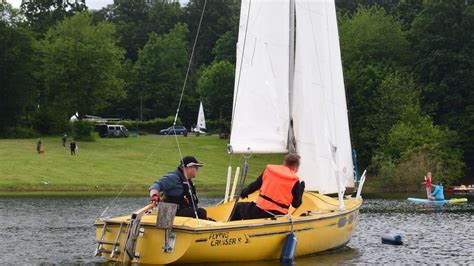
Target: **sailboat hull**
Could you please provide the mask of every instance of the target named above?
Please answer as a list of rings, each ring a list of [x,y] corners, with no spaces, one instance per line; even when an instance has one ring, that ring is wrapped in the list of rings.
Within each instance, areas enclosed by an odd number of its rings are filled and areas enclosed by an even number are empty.
[[[338,210],[338,200],[317,193],[305,192],[302,206],[295,210],[290,210],[293,214],[291,219],[287,216],[274,219],[259,219],[240,221],[224,222],[232,207],[232,202],[213,207],[207,208],[209,217],[213,217],[217,222],[207,221],[184,217],[175,217],[172,230],[177,235],[172,251],[164,252],[163,248],[165,241],[165,230],[155,227],[157,214],[153,213],[143,216],[140,223],[140,234],[137,239],[135,247],[134,262],[152,264],[187,263],[213,262],[224,261],[243,261],[279,259],[286,236],[293,230],[297,238],[297,244],[295,252],[296,257],[322,252],[344,246],[351,238],[357,226],[359,207],[363,201],[352,198],[345,198],[346,210]],[[96,222],[97,233],[95,239],[100,240],[103,234],[104,222],[108,224],[102,242],[117,242],[116,248],[117,252],[111,256],[110,252],[98,252],[103,257],[110,260],[123,262],[129,260],[124,251],[127,228],[131,216],[126,216]],[[113,250],[114,244],[102,244],[102,250]],[[120,223],[122,227],[119,233]]]

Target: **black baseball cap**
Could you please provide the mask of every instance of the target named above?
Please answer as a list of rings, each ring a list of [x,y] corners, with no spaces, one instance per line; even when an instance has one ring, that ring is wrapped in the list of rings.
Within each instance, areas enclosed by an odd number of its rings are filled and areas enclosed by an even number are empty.
[[[196,158],[192,156],[184,156],[181,161],[180,166],[189,167],[196,166],[201,167],[205,164],[198,162]]]

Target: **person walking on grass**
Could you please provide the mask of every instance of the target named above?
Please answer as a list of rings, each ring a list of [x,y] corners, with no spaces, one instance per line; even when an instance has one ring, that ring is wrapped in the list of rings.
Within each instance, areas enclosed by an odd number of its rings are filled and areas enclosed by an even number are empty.
[[[62,144],[65,149],[66,147],[67,139],[67,135],[65,132],[64,135],[62,137]]]
[[[38,154],[42,153],[43,151],[42,147],[42,143],[41,139],[38,139],[37,143],[36,144],[36,149]]]
[[[74,139],[72,139],[72,141],[70,143],[70,149],[71,155],[76,155],[77,144],[76,143]]]

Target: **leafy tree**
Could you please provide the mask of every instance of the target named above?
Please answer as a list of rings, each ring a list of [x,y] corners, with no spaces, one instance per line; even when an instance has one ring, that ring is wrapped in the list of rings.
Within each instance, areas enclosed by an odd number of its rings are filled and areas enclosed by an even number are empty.
[[[469,131],[471,119],[468,113],[474,106],[474,58],[474,4],[470,1],[436,1],[427,2],[424,9],[414,20],[410,36],[416,54],[415,61],[417,74],[423,87],[422,96],[422,105],[425,112],[433,116],[435,123],[446,126],[458,132],[463,136],[461,145],[464,149],[464,157],[471,175],[474,173],[474,137]]]
[[[95,12],[94,16],[96,21],[103,19],[113,22],[117,26],[117,31],[120,37],[120,46],[127,50],[126,57],[134,62],[138,59],[138,50],[142,48],[148,40],[148,35],[152,32],[159,34],[168,33],[178,22],[182,22],[183,10],[178,2],[159,0],[152,1],[144,0],[114,0],[114,4]]]
[[[109,102],[124,96],[124,81],[116,76],[121,72],[121,62],[124,52],[116,46],[116,40],[114,36],[114,27],[110,23],[102,22],[97,25],[92,24],[90,16],[86,13],[81,13],[63,21],[48,31],[44,40],[39,41],[36,46],[37,50],[41,57],[42,65],[41,69],[38,73],[38,77],[44,81],[45,89],[45,103],[43,107],[54,112],[55,119],[64,120],[77,111],[80,116],[93,113],[109,104]]]
[[[6,3],[0,3],[0,22],[7,24],[5,25],[14,26],[20,26],[24,20],[20,10],[13,8],[10,4]]]
[[[402,25],[403,30],[409,30],[413,21],[414,21],[415,17],[420,13],[424,6],[423,5],[424,0],[401,0],[391,11],[390,13],[401,21],[403,26]]]
[[[34,32],[41,34],[41,35],[45,33],[49,28],[53,26],[58,22],[79,12],[87,10],[87,6],[85,4],[85,0],[66,1],[62,0],[33,0],[29,1],[22,1],[21,8],[24,13]]]
[[[393,61],[399,64],[405,64],[411,56],[409,53],[409,43],[405,35],[406,35],[402,30],[401,23],[392,16],[387,14],[382,8],[376,6],[374,7],[360,7],[352,17],[348,16],[342,17],[340,29],[341,41],[341,49],[344,61],[344,66],[350,68],[352,63],[358,61],[370,63]]]
[[[112,4],[108,5],[99,10],[89,10],[89,13],[94,24],[96,24],[103,21],[107,21],[111,22],[113,18],[113,14],[114,6],[115,5]]]
[[[221,35],[231,30],[236,31],[238,30],[238,18],[240,6],[240,2],[232,0],[223,0],[219,1],[212,1],[207,4],[201,26],[199,38],[194,57],[194,65],[198,66],[211,63],[213,59],[211,52],[216,42]],[[196,35],[197,30],[202,11],[204,7],[204,0],[191,0],[185,8],[186,15],[185,20],[190,28],[189,43],[192,44]]]
[[[391,128],[386,144],[379,148],[374,159],[374,166],[378,177],[384,182],[383,186],[391,185],[393,189],[415,190],[419,187],[420,177],[427,171],[431,171],[438,177],[438,181],[442,181],[449,184],[458,178],[462,173],[464,165],[461,160],[461,153],[453,144],[457,138],[455,132],[433,125],[431,117],[422,115],[418,106],[415,105],[406,107],[399,122]]]
[[[0,20],[0,111],[0,131],[8,127],[18,126],[20,121],[27,115],[32,112],[37,93],[35,89],[35,81],[32,75],[35,68],[35,62],[31,59],[35,56],[32,44],[34,40],[32,32],[25,28],[15,26],[15,22],[12,17],[10,11],[6,17],[2,16],[3,20]],[[4,7],[0,4],[0,8]]]
[[[116,25],[117,31],[120,37],[119,41],[119,45],[126,50],[126,58],[132,60],[133,62],[137,60],[138,50],[144,46],[148,39],[147,19],[150,8],[149,1],[143,0],[114,0],[114,2],[111,17],[111,21]]]
[[[181,7],[179,2],[159,1],[153,1],[150,9],[148,13],[148,32],[154,32],[160,34],[168,33],[176,24],[183,21],[184,11]]]
[[[134,67],[133,72],[134,79],[129,96],[131,101],[135,103],[135,113],[138,117],[141,100],[143,103],[143,113],[144,119],[149,119],[157,117],[165,117],[169,115],[174,115],[177,107],[186,71],[188,59],[186,36],[188,32],[186,25],[182,24],[177,24],[169,33],[160,36],[154,33],[151,33],[148,41],[142,50],[140,50],[138,59]]]
[[[122,67],[120,72],[117,75],[118,78],[124,81],[124,89],[126,96],[122,98],[116,98],[111,100],[109,105],[103,107],[99,109],[98,113],[105,117],[120,118],[126,119],[131,118],[140,118],[136,115],[137,114],[130,111],[136,109],[136,103],[132,101],[135,96],[130,94],[131,90],[130,89],[132,85],[134,77],[133,76],[133,72],[134,64],[129,60],[124,60],[122,63]]]
[[[207,116],[211,119],[219,119],[221,115],[223,119],[230,121],[232,114],[233,99],[234,77],[234,65],[226,61],[220,61],[202,69],[198,82],[198,90],[200,93],[207,110]]]
[[[214,59],[215,62],[225,60],[235,65],[236,55],[237,32],[238,31],[228,31],[219,37],[212,51],[213,55],[215,56]]]
[[[368,165],[378,141],[383,134],[378,128],[384,122],[378,120],[384,111],[373,101],[380,101],[391,90],[387,88],[379,88],[387,77],[397,72],[401,73],[410,58],[409,45],[404,33],[401,29],[401,23],[388,14],[381,8],[376,6],[366,7],[361,6],[353,16],[346,15],[340,18],[340,38],[345,80],[348,97],[348,104],[351,123],[351,129],[354,147],[358,150],[359,163],[364,168]],[[384,127],[386,132],[395,121],[390,120]]]
[[[373,136],[374,140],[367,140],[381,146],[386,143],[388,134],[393,126],[395,124],[399,121],[403,113],[406,108],[419,105],[420,88],[415,82],[412,76],[404,72],[397,72],[387,74],[373,93],[373,98],[367,100],[372,107],[373,113],[367,114],[366,119],[369,127],[362,129],[368,136]]]
[[[358,8],[364,7],[368,7],[377,6],[383,8],[386,12],[390,12],[394,7],[396,7],[399,2],[402,2],[399,0],[337,0],[335,1],[338,12],[342,13],[343,14],[352,14],[357,12]]]

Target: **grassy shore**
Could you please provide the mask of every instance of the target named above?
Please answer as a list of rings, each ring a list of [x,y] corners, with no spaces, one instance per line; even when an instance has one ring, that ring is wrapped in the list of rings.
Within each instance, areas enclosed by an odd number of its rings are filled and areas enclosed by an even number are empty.
[[[141,193],[147,190],[148,186],[158,178],[169,171],[175,169],[179,161],[178,145],[174,136],[162,136],[151,135],[137,137],[106,139],[97,138],[96,142],[78,142],[78,154],[71,157],[68,147],[62,148],[61,137],[50,137],[42,138],[45,152],[41,154],[36,153],[36,139],[7,139],[0,140],[0,194],[76,194],[92,195],[103,194],[114,195],[124,187],[127,193]],[[199,191],[211,194],[224,191],[226,180],[227,168],[231,159],[226,150],[227,140],[222,140],[215,136],[186,137],[178,136],[179,147],[183,155],[193,155],[205,163],[205,167],[201,168],[195,182]],[[280,163],[284,155],[253,155],[250,161],[248,181],[255,179],[261,173],[266,163]],[[233,155],[232,164],[234,168],[243,163],[241,155]]]

